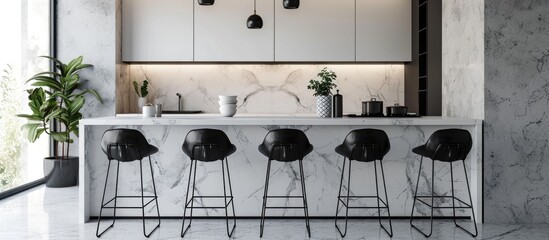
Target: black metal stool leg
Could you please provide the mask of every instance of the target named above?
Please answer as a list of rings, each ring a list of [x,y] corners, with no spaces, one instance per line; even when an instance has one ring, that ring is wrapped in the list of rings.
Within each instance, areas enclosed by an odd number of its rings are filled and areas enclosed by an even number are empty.
[[[457,226],[456,218],[455,203],[454,183],[453,172],[453,162],[449,162],[450,166],[451,184],[451,192],[452,204],[453,220],[455,225]]]
[[[117,161],[117,171],[116,176],[115,191],[114,206],[113,221],[112,225],[114,225],[116,218],[117,201],[118,195],[118,183],[119,175],[120,161]]]
[[[111,162],[109,159],[108,165],[105,182],[101,205],[100,207],[100,211],[98,219],[97,227],[96,232],[96,237],[100,238],[99,237],[108,230],[112,228],[114,225],[114,219],[112,224],[100,233],[99,234],[99,230],[102,214],[103,209],[104,205],[105,195],[109,175]]]
[[[471,211],[472,213],[472,218],[475,229],[475,233],[474,234],[461,226],[459,224],[455,223],[456,226],[469,234],[473,237],[475,237],[478,235],[478,231],[477,227],[476,220],[474,212],[472,199],[471,192],[468,180],[467,172],[466,169],[465,162],[463,159],[462,163],[463,163],[464,172],[466,180],[467,187],[469,198]],[[455,218],[454,216],[454,220],[455,222]]]
[[[346,157],[344,157],[344,160],[342,170],[339,193],[337,201],[336,216],[335,224],[336,228],[342,237],[345,237],[347,232],[348,216],[349,204],[350,184],[351,163],[351,160],[349,160],[349,166],[347,189],[347,193],[346,204],[344,204],[345,210],[346,208],[345,221],[345,227],[343,232],[342,232],[337,224],[339,208],[339,204],[341,200],[341,192],[345,171],[345,167]]]
[[[377,166],[376,161],[374,161],[374,165],[376,182],[376,190],[378,206],[378,213],[379,223],[380,225],[387,234],[391,237],[393,236],[392,224],[391,219],[389,204],[387,193],[387,189],[385,180],[384,175],[383,165],[382,161],[380,161],[380,165],[383,184],[385,196],[385,201],[384,203],[387,210],[388,219],[389,223],[390,231],[388,231],[382,223],[381,220],[380,206],[379,204],[380,200],[378,188],[378,183]]]
[[[225,171],[225,166],[224,162],[227,162],[227,158],[225,158],[225,161],[221,161],[222,168],[223,186],[224,193],[225,213],[225,217],[227,230],[227,234],[229,238],[231,237],[235,229],[236,225],[236,220],[235,216],[233,211],[233,221],[234,221],[233,226],[231,230],[229,228],[228,209],[227,210],[229,203],[228,205],[227,198],[226,190]],[[229,202],[233,202],[232,190],[231,189],[230,198]],[[229,180],[229,187],[230,185],[230,178]],[[233,210],[234,212],[234,204],[233,206]],[[227,166],[227,171],[228,169],[228,164]]]
[[[268,188],[269,184],[270,170],[271,164],[271,160],[268,161],[268,162],[266,174],[266,179],[265,183],[263,201],[262,210],[260,224],[260,237],[262,237],[264,227],[266,210],[267,200]]]
[[[227,173],[227,177],[229,185],[229,192],[232,200],[231,202],[233,214],[233,219],[235,227],[236,225],[236,217],[234,203],[234,198],[233,200],[234,195],[233,194],[231,181],[229,168],[228,161],[226,161]]]
[[[189,223],[189,224],[185,229],[185,224],[186,216],[187,206],[189,202],[189,191],[190,189],[192,192],[191,203],[191,205],[194,200],[194,180],[193,181],[193,185],[191,190],[191,177],[193,176],[193,160],[191,160],[189,172],[189,177],[188,184],[185,201],[184,206],[183,222],[182,223],[181,237],[183,238],[185,234],[186,234],[190,227],[192,222],[192,206],[191,209],[191,215]],[[194,161],[195,164],[194,169],[194,178],[195,180],[196,174],[196,161]]]
[[[161,220],[159,210],[158,197],[155,184],[155,180],[153,170],[151,157],[149,155],[149,164],[150,166],[151,176],[153,187],[154,194],[156,206],[158,219],[158,226],[160,226],[161,222]]]
[[[421,157],[420,163],[418,171],[418,176],[417,178],[415,191],[413,197],[413,201],[411,214],[410,221],[410,225],[413,226],[413,219],[415,206],[417,193],[418,191],[419,182],[421,174],[422,165],[423,157]]]
[[[146,231],[145,211],[144,192],[143,177],[142,160],[140,160],[140,170],[141,194],[142,208],[141,206],[142,212],[143,231],[144,236],[148,238],[154,232],[159,228],[160,224],[156,225],[154,229],[147,234]]]
[[[431,205],[430,226],[430,230],[429,234],[424,233],[423,231],[418,228],[412,223],[413,219],[413,212],[415,205],[417,197],[417,192],[419,184],[419,180],[421,173],[421,169],[423,158],[424,157],[421,157],[420,166],[419,170],[417,183],[416,187],[416,191],[414,194],[414,199],[411,217],[410,223],[412,227],[418,231],[423,235],[428,238],[432,235],[433,225],[433,213],[434,207],[433,209],[434,199],[434,194],[435,196],[434,189],[434,160],[432,161],[432,165],[431,192]]]
[[[337,226],[337,222],[339,211],[339,203],[341,200],[341,191],[343,184],[343,177],[345,174],[345,162],[347,161],[347,157],[343,157],[343,166],[341,169],[341,179],[339,182],[339,192],[337,196],[336,214],[335,225],[335,226],[341,237],[345,237],[346,234],[347,236],[347,218],[349,215],[348,207],[347,210],[347,214],[345,214],[345,230],[343,233],[339,228],[339,226]],[[349,199],[349,192],[347,192],[347,199]],[[347,205],[349,204],[347,201]]]
[[[311,237],[310,226],[309,216],[308,211],[308,203],[307,199],[305,183],[305,179],[303,167],[302,160],[299,160],[300,169],[301,181],[303,197],[304,210],[306,225],[308,236]]]

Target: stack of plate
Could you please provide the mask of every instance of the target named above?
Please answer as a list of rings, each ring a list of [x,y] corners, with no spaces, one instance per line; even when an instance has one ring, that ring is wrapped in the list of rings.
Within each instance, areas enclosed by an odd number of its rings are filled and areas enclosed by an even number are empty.
[[[219,98],[219,103],[220,107],[219,108],[221,115],[227,117],[231,117],[235,115],[237,106],[237,96],[226,96],[220,95]]]

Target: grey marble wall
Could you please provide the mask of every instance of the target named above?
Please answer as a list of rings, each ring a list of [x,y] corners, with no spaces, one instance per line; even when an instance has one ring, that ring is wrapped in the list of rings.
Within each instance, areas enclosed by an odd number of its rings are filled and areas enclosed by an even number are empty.
[[[442,110],[443,116],[456,117],[466,117],[480,119],[484,119],[484,0],[442,0]]]
[[[117,23],[117,12],[120,8],[120,0],[57,0],[57,57],[66,62],[78,56],[83,56],[85,63],[94,64],[93,68],[81,72],[80,76],[84,81],[83,88],[89,88],[97,90],[105,103],[102,104],[89,94],[86,98],[86,103],[82,110],[84,118],[108,116],[113,116],[116,111],[116,87],[117,79],[125,79],[117,76],[124,76],[124,68],[120,62],[120,52],[117,37],[121,32]],[[78,151],[77,142],[71,146],[71,154],[76,155]]]
[[[164,64],[160,65],[147,64],[143,65],[135,64],[129,67],[129,80],[140,82],[147,78],[151,82],[149,102],[153,102],[155,98],[160,98],[164,105],[165,109],[177,110],[177,100],[176,93],[180,92],[183,96],[183,108],[190,110],[201,110],[212,113],[218,112],[218,95],[239,95],[238,113],[314,113],[316,105],[312,90],[308,90],[307,86],[311,78],[316,78],[316,74],[325,66],[337,73],[338,77],[336,82],[341,93],[344,97],[344,112],[361,113],[361,101],[376,98],[382,100],[387,104],[404,103],[404,68],[403,64],[386,65],[382,64],[360,65],[222,65],[187,64],[175,65]],[[132,112],[137,112],[137,96],[131,87],[128,93]]]
[[[548,146],[549,122],[547,116],[549,109],[549,1],[543,0],[485,0],[485,44],[486,48],[485,63],[485,129],[484,133],[485,157],[485,221],[493,222],[549,223],[549,150]]]
[[[116,0],[59,0],[57,7],[57,50],[58,56],[61,60],[68,61],[79,56],[84,56],[84,61],[94,65],[93,69],[82,71],[80,75],[82,79],[86,80],[83,87],[96,89],[100,94],[104,101],[102,105],[91,96],[86,99],[86,104],[83,109],[84,117],[92,117],[111,116],[115,114],[116,59]]]

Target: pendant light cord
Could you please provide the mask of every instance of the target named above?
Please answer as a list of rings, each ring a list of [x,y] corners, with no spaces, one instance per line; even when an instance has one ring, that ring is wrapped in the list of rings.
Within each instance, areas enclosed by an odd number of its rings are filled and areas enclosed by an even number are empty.
[[[254,0],[254,14],[256,14],[256,0]]]

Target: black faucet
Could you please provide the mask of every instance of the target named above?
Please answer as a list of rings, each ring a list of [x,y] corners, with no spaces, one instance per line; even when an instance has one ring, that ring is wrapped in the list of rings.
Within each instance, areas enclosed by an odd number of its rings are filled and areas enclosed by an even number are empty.
[[[180,93],[176,93],[176,94],[178,97],[178,112],[181,112],[181,101],[182,95]]]

